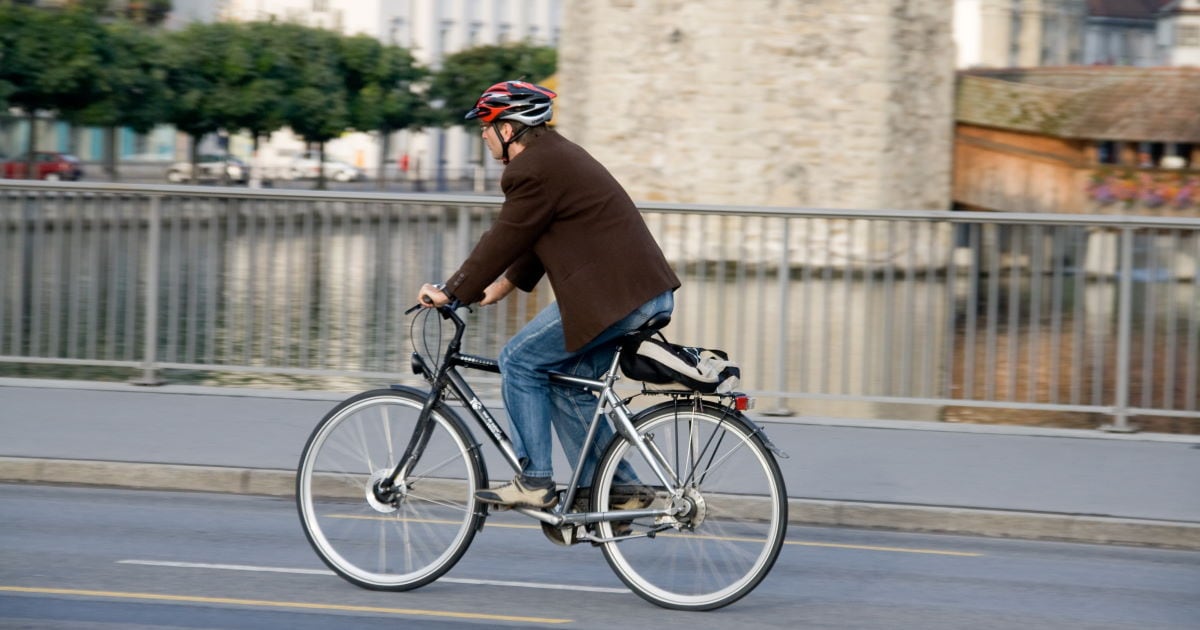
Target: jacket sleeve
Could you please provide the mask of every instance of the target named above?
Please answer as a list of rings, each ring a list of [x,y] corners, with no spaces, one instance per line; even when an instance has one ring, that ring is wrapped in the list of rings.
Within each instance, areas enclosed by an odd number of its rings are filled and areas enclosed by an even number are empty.
[[[532,289],[543,272],[540,262],[533,253],[533,246],[545,231],[553,218],[552,204],[548,203],[543,184],[534,173],[515,170],[510,163],[504,188],[505,201],[495,223],[484,233],[468,258],[446,282],[445,291],[465,303],[473,303],[482,298],[484,289],[504,272],[514,267],[515,274],[508,277],[519,287],[525,290]]]
[[[510,266],[505,275],[515,286],[526,292],[532,291],[546,272],[541,261],[532,251],[521,257]]]

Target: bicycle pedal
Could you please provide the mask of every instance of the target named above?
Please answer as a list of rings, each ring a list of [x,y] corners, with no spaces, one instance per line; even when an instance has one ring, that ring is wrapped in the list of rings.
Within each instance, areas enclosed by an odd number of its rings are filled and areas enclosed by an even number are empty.
[[[576,536],[575,526],[559,527],[542,522],[541,525],[544,535],[554,543],[561,546],[570,546],[576,544],[582,541]]]

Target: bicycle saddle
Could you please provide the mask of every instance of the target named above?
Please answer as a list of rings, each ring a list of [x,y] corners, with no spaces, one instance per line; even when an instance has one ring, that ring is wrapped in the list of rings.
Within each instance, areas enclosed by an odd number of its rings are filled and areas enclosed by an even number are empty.
[[[671,315],[668,313],[659,313],[652,316],[650,319],[637,329],[628,333],[624,336],[626,341],[640,341],[648,338],[661,329],[667,326],[671,320]]]

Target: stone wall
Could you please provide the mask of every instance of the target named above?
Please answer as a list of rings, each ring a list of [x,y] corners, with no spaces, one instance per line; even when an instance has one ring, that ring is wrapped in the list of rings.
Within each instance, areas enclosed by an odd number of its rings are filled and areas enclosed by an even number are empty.
[[[610,168],[635,199],[690,203],[851,208],[944,209],[949,207],[952,136],[953,53],[950,12],[945,0],[859,0],[597,0],[566,3],[560,51],[558,124],[566,136],[582,144]]]

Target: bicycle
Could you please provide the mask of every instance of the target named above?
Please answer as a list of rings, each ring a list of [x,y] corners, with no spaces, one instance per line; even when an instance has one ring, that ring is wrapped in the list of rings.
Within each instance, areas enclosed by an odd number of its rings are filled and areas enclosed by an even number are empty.
[[[600,547],[610,567],[633,592],[656,605],[679,610],[711,610],[733,603],[753,590],[767,575],[780,553],[787,527],[787,493],[775,454],[785,457],[756,424],[741,413],[750,403],[744,394],[712,396],[688,390],[643,388],[625,399],[615,392],[621,352],[667,324],[670,316],[660,316],[623,339],[607,373],[596,379],[550,372],[549,379],[557,386],[586,388],[599,398],[581,453],[555,508],[512,510],[538,521],[551,541],[565,545],[588,542]],[[412,320],[412,369],[431,385],[428,391],[400,385],[360,393],[338,404],[316,426],[301,454],[296,483],[297,506],[307,539],[326,565],[343,578],[367,589],[403,591],[426,585],[448,572],[463,555],[489,516],[488,506],[475,500],[474,493],[489,484],[480,443],[449,401],[455,399],[497,447],[514,471],[522,470],[509,438],[460,373],[459,367],[500,374],[497,361],[460,352],[465,326],[454,305],[425,309]],[[590,486],[580,486],[582,466],[602,420],[613,423],[614,434],[596,465]],[[628,404],[642,395],[666,398],[634,414]],[[455,328],[447,344],[441,321],[450,321]]]

